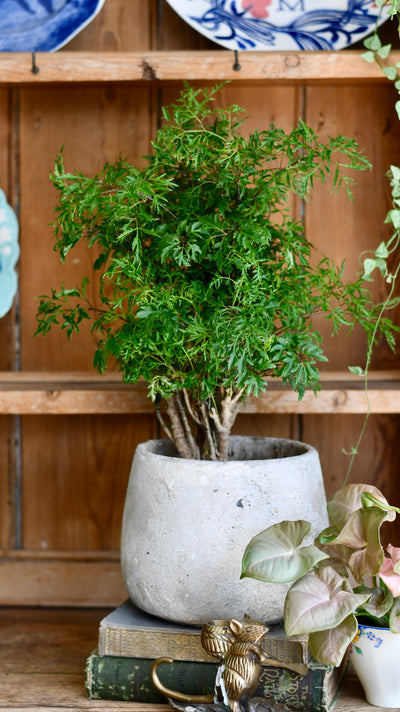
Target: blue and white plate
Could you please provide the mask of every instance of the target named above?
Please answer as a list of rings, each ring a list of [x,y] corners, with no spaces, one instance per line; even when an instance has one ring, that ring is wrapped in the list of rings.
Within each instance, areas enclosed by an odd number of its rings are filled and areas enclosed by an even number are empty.
[[[373,31],[379,11],[373,0],[167,0],[170,5],[186,22],[203,35],[228,49],[236,50],[338,50],[358,41]],[[387,19],[387,14],[379,18],[379,24]]]
[[[4,52],[9,51],[13,52],[52,51],[57,50],[71,39],[87,25],[100,10],[105,0],[0,0],[0,51]]]
[[[8,312],[11,307],[18,287],[17,277],[15,266],[19,256],[18,234],[19,230],[17,219],[15,214],[10,205],[7,203],[4,191],[0,189],[0,317],[2,317]]]

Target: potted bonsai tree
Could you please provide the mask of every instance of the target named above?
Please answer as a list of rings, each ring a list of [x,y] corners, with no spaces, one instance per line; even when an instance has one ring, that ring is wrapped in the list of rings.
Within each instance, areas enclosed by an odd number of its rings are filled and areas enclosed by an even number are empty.
[[[242,576],[275,583],[292,582],[285,601],[284,616],[285,628],[288,635],[307,633],[312,656],[321,662],[339,665],[352,641],[352,661],[364,687],[367,699],[371,704],[396,708],[400,707],[400,682],[397,669],[400,649],[400,549],[389,544],[385,553],[381,543],[380,529],[384,521],[393,521],[400,509],[390,505],[380,491],[372,485],[352,484],[340,488],[326,506],[331,524],[317,536],[314,542],[304,544],[311,531],[310,523],[302,520],[284,521],[273,525],[254,537],[245,550],[242,565]]]
[[[339,135],[323,144],[302,120],[289,134],[274,126],[242,136],[242,110],[236,106],[221,110],[214,102],[220,87],[200,91],[187,86],[176,104],[163,110],[164,121],[143,168],[119,159],[93,178],[65,171],[62,154],[58,157],[52,179],[59,194],[55,227],[56,247],[63,261],[76,243],[85,242],[94,252],[92,279],[97,279],[99,303],[91,304],[86,297],[87,276],[79,287],[54,289],[39,301],[37,333],[45,334],[56,325],[69,335],[79,331],[82,321],[89,320],[98,338],[93,364],[102,373],[109,362],[129,384],[144,378],[167,439],[137,446],[125,506],[121,549],[124,578],[132,600],[149,612],[189,623],[249,614],[275,621],[282,616],[282,593],[271,587],[271,601],[267,609],[255,586],[244,599],[235,568],[240,569],[243,535],[261,528],[266,512],[277,522],[277,496],[281,518],[295,511],[321,528],[326,523],[324,490],[317,452],[304,444],[267,439],[229,437],[242,400],[267,388],[269,377],[279,377],[301,396],[306,388],[319,389],[319,362],[326,360],[312,316],[323,313],[331,321],[333,333],[359,322],[373,343],[379,330],[393,343],[392,327],[373,300],[362,275],[348,282],[342,269],[323,257],[316,263],[301,224],[291,217],[289,196],[307,197],[315,181],[332,176],[334,191],[342,187],[350,193],[353,170],[364,170],[370,165],[354,141]],[[260,489],[265,493],[260,505]]]

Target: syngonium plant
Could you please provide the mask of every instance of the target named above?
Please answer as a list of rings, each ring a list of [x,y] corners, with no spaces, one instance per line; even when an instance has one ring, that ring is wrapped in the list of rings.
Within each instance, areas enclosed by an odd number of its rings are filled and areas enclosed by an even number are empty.
[[[88,276],[77,286],[51,290],[50,296],[41,296],[37,315],[38,333],[45,334],[57,324],[70,336],[87,319],[99,338],[93,361],[97,371],[104,372],[108,363],[121,371],[124,382],[146,381],[161,424],[183,458],[227,459],[231,429],[243,398],[265,391],[270,377],[279,377],[302,397],[306,388],[319,390],[319,362],[326,360],[313,318],[318,313],[331,321],[332,332],[360,323],[372,343],[380,330],[392,344],[392,325],[382,317],[361,273],[352,282],[345,279],[342,265],[336,266],[326,257],[315,259],[301,223],[292,217],[291,196],[306,199],[315,183],[332,176],[333,192],[344,186],[351,197],[351,171],[369,168],[369,163],[354,140],[339,135],[322,142],[302,120],[288,133],[272,124],[267,129],[242,135],[242,109],[235,105],[223,110],[214,103],[221,86],[202,91],[186,86],[177,103],[163,110],[164,121],[155,138],[144,166],[133,165],[122,159],[107,164],[96,177],[66,172],[61,152],[51,178],[59,194],[55,225],[55,247],[63,262],[71,248],[83,241],[94,251],[93,274],[99,299],[92,305],[87,295]]]
[[[255,536],[247,546],[243,558],[241,576],[274,583],[292,583],[286,596],[284,608],[284,624],[287,635],[309,634],[310,651],[316,660],[338,666],[357,632],[357,616],[367,617],[372,624],[388,628],[395,633],[400,633],[400,548],[388,544],[386,557],[381,543],[380,530],[383,522],[394,520],[400,509],[390,505],[380,491],[372,485],[352,484],[340,488],[327,504],[330,525],[317,535],[313,543],[308,542],[312,528],[306,520],[283,521],[273,525]]]

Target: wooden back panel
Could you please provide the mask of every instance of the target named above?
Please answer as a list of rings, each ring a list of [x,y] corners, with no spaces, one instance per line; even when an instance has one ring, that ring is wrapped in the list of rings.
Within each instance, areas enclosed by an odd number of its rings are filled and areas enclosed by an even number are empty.
[[[119,536],[124,496],[133,452],[138,442],[160,434],[153,415],[60,415],[0,416],[0,533],[3,556],[0,560],[0,573],[5,584],[0,593],[0,603],[117,605],[125,596],[118,565]],[[90,267],[89,255],[84,249],[75,251],[61,268],[53,251],[52,222],[56,195],[48,177],[57,153],[64,144],[66,168],[92,174],[121,153],[136,162],[148,151],[159,120],[161,104],[175,100],[182,86],[173,82],[163,86],[150,84],[0,88],[0,182],[19,214],[21,234],[20,291],[12,312],[0,321],[0,369],[36,371],[91,371],[95,339],[87,328],[68,342],[64,333],[55,331],[45,339],[33,336],[38,295],[63,282],[74,286]],[[220,104],[239,103],[249,115],[248,128],[267,126],[272,121],[289,130],[301,115],[323,136],[341,132],[357,138],[374,164],[374,171],[360,176],[353,204],[340,195],[332,198],[327,187],[317,188],[312,202],[305,207],[305,228],[316,249],[341,262],[345,257],[350,277],[355,271],[360,250],[376,246],[386,233],[383,223],[389,196],[384,174],[400,148],[391,86],[383,84],[306,86],[232,83],[224,88]],[[193,31],[167,5],[151,0],[107,0],[98,16],[64,48],[68,50],[118,51],[215,49],[215,45]],[[357,438],[363,416],[241,414],[235,426],[236,433],[302,438],[319,448],[328,494],[341,484],[347,464],[342,448],[350,448]],[[369,423],[368,436],[354,468],[353,478],[381,485],[393,501],[400,501],[400,487],[397,475],[399,459],[396,435],[398,416],[374,416]],[[328,344],[329,369],[345,369],[347,365],[363,365],[365,342],[357,330],[349,337],[343,335]],[[374,363],[375,368],[396,368],[398,358],[379,346]]]

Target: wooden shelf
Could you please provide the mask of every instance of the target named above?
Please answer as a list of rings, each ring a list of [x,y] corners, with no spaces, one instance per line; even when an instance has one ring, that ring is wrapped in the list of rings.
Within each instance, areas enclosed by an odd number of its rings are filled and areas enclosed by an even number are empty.
[[[78,372],[61,373],[57,372],[0,372],[0,414],[38,415],[43,414],[149,414],[154,413],[154,405],[148,397],[145,382],[134,385],[123,384],[119,374],[110,374],[104,377],[95,374]],[[362,414],[367,412],[368,406],[362,378],[356,378],[345,372],[322,373],[321,382],[322,389],[316,396],[309,390],[300,402],[296,394],[276,380],[271,381],[267,391],[256,398],[249,398],[243,411],[247,413],[348,414]],[[368,394],[371,413],[400,413],[400,370],[370,373]]]
[[[52,712],[61,708],[67,712],[79,712],[84,709],[93,712],[120,710],[127,712],[166,712],[171,709],[168,705],[159,705],[97,700],[88,700],[84,686],[84,671],[86,659],[97,643],[99,621],[110,611],[103,608],[89,610],[75,609],[29,609],[1,608],[0,613],[0,622],[3,643],[0,647],[1,668],[0,673],[0,685],[1,691],[0,710],[34,712]],[[333,712],[368,712],[372,708],[365,700],[360,684],[354,676],[348,676]],[[385,712],[384,708],[374,707],[375,712]]]
[[[0,53],[0,83],[4,85],[49,85],[77,83],[128,82],[204,81],[229,80],[248,83],[256,82],[282,84],[299,83],[314,84],[388,82],[386,77],[375,63],[370,64],[361,58],[359,50],[348,50],[337,52],[239,52],[240,71],[233,69],[235,53],[225,50],[200,51],[143,52],[79,52],[63,51],[55,53],[36,53],[34,59],[37,73],[32,72],[33,58],[31,53]],[[394,64],[400,61],[400,52],[395,50],[389,60]]]

